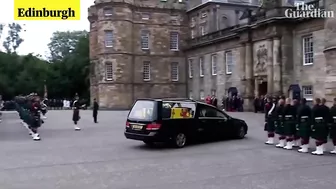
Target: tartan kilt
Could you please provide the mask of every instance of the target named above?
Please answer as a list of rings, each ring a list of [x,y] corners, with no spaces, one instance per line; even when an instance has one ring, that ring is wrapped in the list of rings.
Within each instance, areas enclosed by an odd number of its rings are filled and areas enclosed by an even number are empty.
[[[28,124],[30,127],[32,124],[33,119],[31,114],[27,111],[25,111],[24,116],[24,122]]]
[[[39,117],[40,116],[31,116],[31,122],[30,126],[34,128],[37,128],[41,126],[41,121]]]
[[[73,119],[72,117],[73,121],[79,121],[80,117],[78,108],[77,110],[76,108],[73,112]]]
[[[332,124],[330,127],[330,131],[329,135],[331,139],[336,139],[336,124]]]
[[[264,131],[271,132],[275,132],[275,121],[273,117],[269,116],[266,120],[264,128]]]
[[[311,123],[308,118],[301,118],[299,124],[298,123],[296,130],[297,128],[297,133],[296,131],[297,136],[301,137],[302,138],[309,138],[311,133]]]
[[[316,140],[326,140],[328,137],[328,126],[326,122],[322,119],[318,120],[316,120],[315,119],[314,124],[312,128],[311,137]]]
[[[275,132],[276,134],[280,135],[284,135],[285,133],[284,129],[284,125],[281,117],[278,117],[280,118],[274,120]]]
[[[296,130],[296,123],[295,119],[291,118],[285,118],[283,125],[284,123],[284,133],[286,136],[290,136],[295,134]]]
[[[336,139],[336,118],[333,118],[333,122],[334,123],[330,124],[330,130],[329,135],[331,139]]]

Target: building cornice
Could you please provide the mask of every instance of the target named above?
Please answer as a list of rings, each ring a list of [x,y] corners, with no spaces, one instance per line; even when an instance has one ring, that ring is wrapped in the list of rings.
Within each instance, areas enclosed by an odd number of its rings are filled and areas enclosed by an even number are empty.
[[[238,7],[249,8],[258,8],[259,6],[254,5],[244,4],[229,2],[214,2],[208,1],[206,2],[201,4],[197,6],[187,10],[187,13],[190,13],[194,11],[197,11],[207,6],[214,5],[222,5]]]
[[[185,14],[186,13],[186,9],[176,9],[172,7],[148,7],[136,5],[130,3],[124,2],[103,2],[101,3],[95,4],[94,7],[99,8],[111,6],[113,7],[118,6],[124,6],[129,8],[133,10],[138,10],[157,11],[162,11],[166,12],[169,11],[180,12]]]

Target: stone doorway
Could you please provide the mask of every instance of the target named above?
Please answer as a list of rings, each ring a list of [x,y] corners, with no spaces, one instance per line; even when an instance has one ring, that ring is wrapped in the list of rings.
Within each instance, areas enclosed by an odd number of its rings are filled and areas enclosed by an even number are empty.
[[[258,86],[258,95],[260,96],[261,95],[265,96],[267,93],[267,89],[268,83],[264,81],[263,81],[259,83]]]

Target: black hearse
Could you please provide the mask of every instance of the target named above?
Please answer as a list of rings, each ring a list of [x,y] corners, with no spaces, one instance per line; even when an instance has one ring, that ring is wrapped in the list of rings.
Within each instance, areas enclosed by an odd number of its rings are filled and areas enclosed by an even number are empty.
[[[168,142],[179,148],[184,147],[188,141],[209,138],[211,139],[225,137],[229,137],[241,139],[244,138],[247,133],[248,127],[245,121],[232,117],[221,110],[211,105],[205,103],[187,99],[138,99],[133,105],[131,110],[128,115],[126,123],[126,127],[124,133],[127,139],[139,140],[144,142],[145,144],[152,145],[157,142]]]

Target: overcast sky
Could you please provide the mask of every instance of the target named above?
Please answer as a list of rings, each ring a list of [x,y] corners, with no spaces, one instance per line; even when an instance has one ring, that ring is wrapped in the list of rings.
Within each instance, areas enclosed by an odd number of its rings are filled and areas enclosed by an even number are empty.
[[[29,53],[40,54],[45,57],[48,53],[47,45],[49,42],[53,32],[57,31],[78,30],[89,30],[89,23],[87,19],[87,10],[90,5],[92,5],[94,0],[81,0],[81,21],[15,21],[19,23],[24,26],[25,32],[21,35],[24,41],[18,50],[18,54],[27,54]],[[14,18],[13,14],[14,10],[13,3],[14,5],[14,0],[5,0],[1,2],[0,11],[0,23],[4,24],[13,22]],[[0,38],[0,49],[3,50],[2,42]],[[7,34],[7,31],[3,31],[1,39],[2,37]]]

